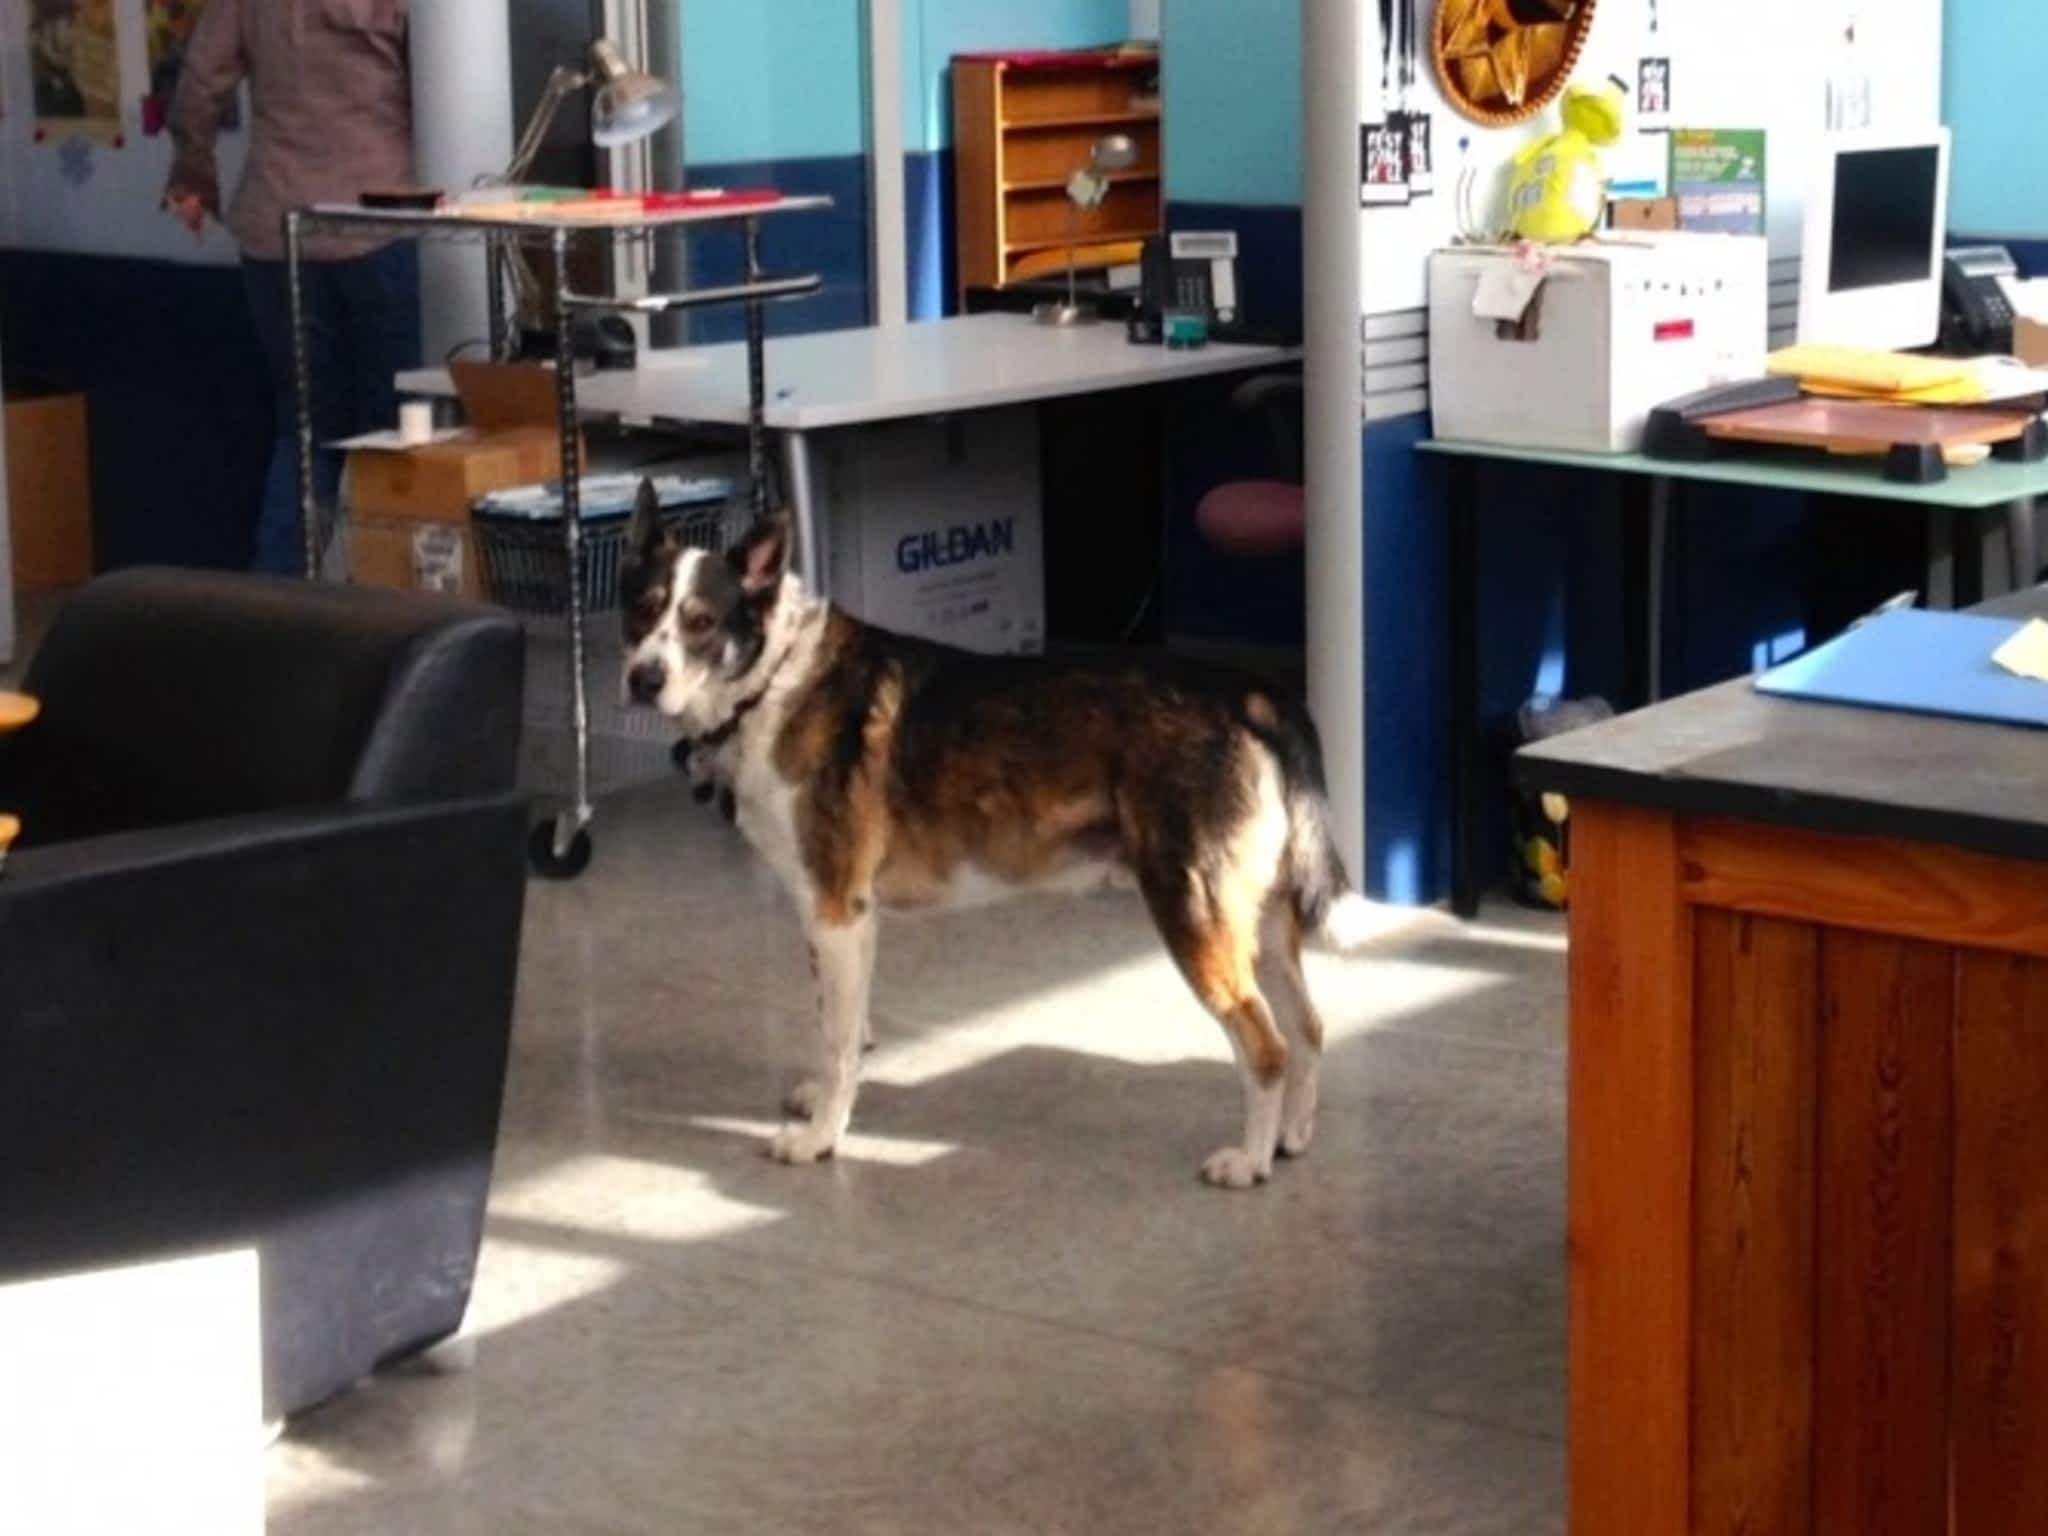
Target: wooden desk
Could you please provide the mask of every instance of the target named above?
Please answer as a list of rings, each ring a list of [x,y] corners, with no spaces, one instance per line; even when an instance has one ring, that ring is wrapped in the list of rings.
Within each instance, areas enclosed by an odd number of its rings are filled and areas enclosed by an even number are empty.
[[[1680,700],[1524,752],[1521,779],[1572,796],[1569,1123],[1569,1530],[1573,1536],[2018,1536],[2048,1531],[2048,738],[2026,731],[1766,700],[1740,682]],[[2048,590],[1993,606],[2048,615]]]

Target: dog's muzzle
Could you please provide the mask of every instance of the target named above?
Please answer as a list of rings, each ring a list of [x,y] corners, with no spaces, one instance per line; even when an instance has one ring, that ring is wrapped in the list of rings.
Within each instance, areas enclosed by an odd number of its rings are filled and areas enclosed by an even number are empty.
[[[632,666],[627,673],[627,690],[634,703],[651,706],[658,702],[666,686],[667,676],[665,664],[657,660],[640,662]]]

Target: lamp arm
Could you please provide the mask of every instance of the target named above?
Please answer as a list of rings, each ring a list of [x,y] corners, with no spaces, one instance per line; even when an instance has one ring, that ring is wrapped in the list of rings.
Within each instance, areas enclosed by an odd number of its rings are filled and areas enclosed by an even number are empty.
[[[546,136],[567,99],[591,83],[591,74],[558,64],[551,73],[540,99],[526,125],[505,171],[499,179],[506,184],[517,183],[525,177],[543,146]]]

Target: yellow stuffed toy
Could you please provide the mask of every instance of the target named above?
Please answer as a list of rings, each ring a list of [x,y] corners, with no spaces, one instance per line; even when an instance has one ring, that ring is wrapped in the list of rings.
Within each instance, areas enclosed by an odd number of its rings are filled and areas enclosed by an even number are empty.
[[[1509,229],[1513,238],[1540,243],[1570,243],[1599,229],[1606,209],[1607,183],[1596,150],[1618,143],[1623,131],[1625,106],[1621,86],[1612,79],[1599,87],[1572,85],[1564,96],[1562,131],[1529,145],[1515,158],[1509,194]]]
[[[41,711],[37,700],[25,695],[0,691],[0,734],[30,724]],[[19,836],[21,828],[18,818],[0,812],[0,865],[4,865],[8,851]]]

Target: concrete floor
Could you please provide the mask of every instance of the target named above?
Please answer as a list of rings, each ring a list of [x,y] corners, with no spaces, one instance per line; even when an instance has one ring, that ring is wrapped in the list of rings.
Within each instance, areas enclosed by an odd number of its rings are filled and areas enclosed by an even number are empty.
[[[809,983],[793,916],[732,831],[666,784],[609,802],[599,815],[597,864],[579,884],[532,888],[513,1065],[492,1218],[472,1313],[479,1358],[468,1374],[390,1373],[295,1423],[268,1456],[270,1527],[279,1536],[458,1532],[1383,1533],[1532,1536],[1561,1529],[1564,1275],[1561,930],[1515,913],[1461,932],[1434,921],[1366,960],[1316,959],[1310,975],[1332,1033],[1317,1144],[1260,1192],[1224,1194],[1196,1183],[1202,1156],[1236,1135],[1239,1097],[1224,1038],[1184,993],[1132,897],[1039,900],[885,927],[876,1000],[877,1043],[851,1141],[833,1164],[790,1170],[761,1157],[781,1097],[807,1063]]]

